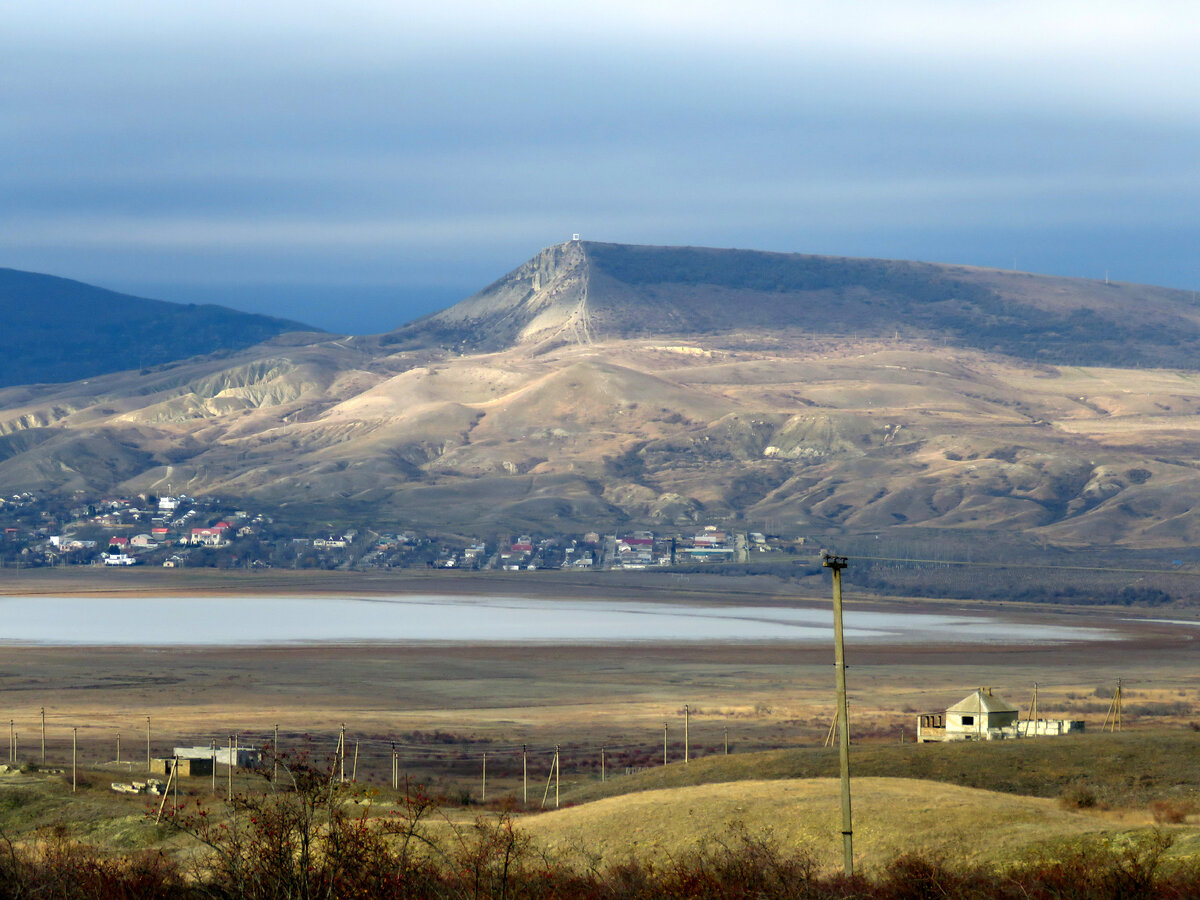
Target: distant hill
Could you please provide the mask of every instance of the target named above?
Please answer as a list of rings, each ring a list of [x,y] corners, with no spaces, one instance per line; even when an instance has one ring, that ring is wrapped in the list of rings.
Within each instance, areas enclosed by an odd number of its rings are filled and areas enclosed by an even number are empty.
[[[446,347],[494,351],[522,344],[560,345],[657,334],[707,335],[743,332],[914,338],[1056,364],[1195,367],[1200,359],[1200,305],[1190,291],[931,263],[686,247],[658,247],[570,241],[545,250],[509,274],[463,302],[394,331],[384,339],[393,345],[414,346],[437,342]]]
[[[846,259],[696,248],[653,248],[569,241],[549,248],[470,299],[383,336],[288,335],[233,351],[260,338],[247,322],[259,318],[135,300],[73,284],[88,300],[32,291],[7,305],[41,326],[3,329],[6,353],[53,355],[42,367],[61,378],[73,352],[54,343],[83,332],[88,354],[121,371],[68,383],[0,388],[0,491],[154,492],[185,483],[189,493],[252,498],[281,510],[293,521],[353,521],[369,528],[401,523],[475,534],[623,529],[642,524],[664,532],[723,522],[735,529],[788,535],[878,535],[916,546],[933,532],[947,541],[973,535],[1021,535],[1067,547],[1193,548],[1200,542],[1200,482],[1194,449],[1200,431],[1200,314],[1189,292],[915,262]],[[182,361],[153,366],[169,334]],[[214,322],[232,321],[225,345]],[[156,320],[164,305],[181,317]]]
[[[214,305],[178,304],[130,296],[64,278],[9,269],[0,269],[0,307],[3,311],[3,325],[0,329],[0,386],[66,382],[132,368],[143,368],[211,352],[242,349],[288,331],[318,331],[300,323],[261,315],[249,314]]]

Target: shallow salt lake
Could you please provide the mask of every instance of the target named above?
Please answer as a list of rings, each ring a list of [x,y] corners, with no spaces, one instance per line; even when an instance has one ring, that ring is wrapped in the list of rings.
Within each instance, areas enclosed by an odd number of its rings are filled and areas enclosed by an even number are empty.
[[[686,604],[409,595],[390,597],[48,597],[0,597],[0,644],[156,646],[239,646],[328,643],[531,643],[572,644],[676,642],[758,642],[829,643],[832,639],[832,614],[829,608],[694,605]],[[1051,643],[1118,638],[1117,633],[1098,628],[1052,626],[1014,622],[995,617],[845,610],[846,642],[953,644]]]

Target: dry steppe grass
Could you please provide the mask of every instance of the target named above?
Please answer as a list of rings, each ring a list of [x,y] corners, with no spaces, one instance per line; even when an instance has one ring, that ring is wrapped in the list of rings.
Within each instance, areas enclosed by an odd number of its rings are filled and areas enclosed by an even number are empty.
[[[1157,800],[1200,803],[1200,733],[1191,730],[1100,733],[1013,741],[926,744],[874,743],[853,745],[851,755],[852,774],[862,778],[911,779],[1052,800],[1086,789],[1096,807],[1145,811]],[[707,757],[603,781],[593,781],[566,795],[567,802],[582,802],[633,792],[730,782],[829,778],[838,776],[839,767],[836,749],[808,747],[747,754]]]
[[[576,865],[610,864],[630,858],[643,861],[676,858],[705,845],[725,842],[742,827],[751,835],[769,837],[784,847],[806,851],[827,868],[841,863],[839,783],[835,778],[747,781],[641,792],[602,800],[522,820],[520,824],[548,854]],[[1126,826],[1089,813],[1066,810],[1055,800],[1018,796],[921,780],[868,777],[854,780],[855,852],[860,864],[877,870],[904,853],[917,853],[927,857],[953,859],[956,865],[1009,864],[1032,849],[1087,836],[1115,834]]]

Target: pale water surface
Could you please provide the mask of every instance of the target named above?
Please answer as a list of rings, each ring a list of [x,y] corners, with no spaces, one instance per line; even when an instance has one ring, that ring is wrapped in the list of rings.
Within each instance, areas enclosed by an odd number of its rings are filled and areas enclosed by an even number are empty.
[[[536,643],[751,642],[774,641],[828,643],[832,636],[832,613],[827,609],[563,600],[410,595],[391,597],[168,597],[162,598],[0,597],[0,644],[187,646],[389,642],[410,643]],[[850,610],[844,615],[847,642],[955,644],[972,643],[1049,643],[1117,638],[1117,633],[1095,628],[1034,625],[987,617]]]

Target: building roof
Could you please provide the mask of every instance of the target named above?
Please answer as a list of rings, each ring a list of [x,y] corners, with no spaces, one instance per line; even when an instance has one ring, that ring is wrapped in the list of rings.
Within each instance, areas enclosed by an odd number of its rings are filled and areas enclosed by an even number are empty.
[[[992,695],[990,689],[980,688],[952,706],[948,707],[947,712],[964,713],[993,713],[1018,712],[1018,709],[1000,698]]]

